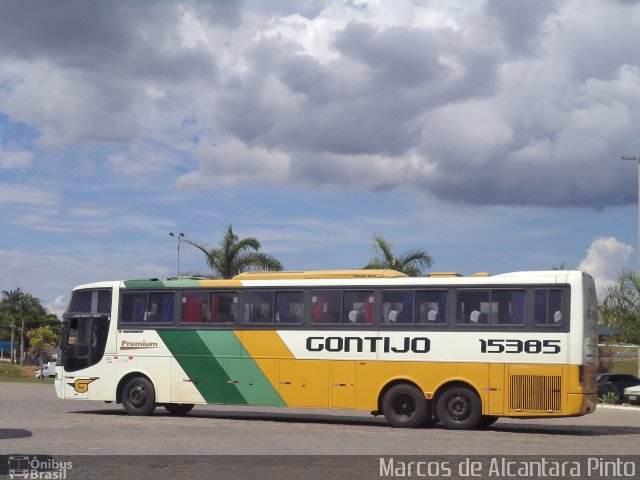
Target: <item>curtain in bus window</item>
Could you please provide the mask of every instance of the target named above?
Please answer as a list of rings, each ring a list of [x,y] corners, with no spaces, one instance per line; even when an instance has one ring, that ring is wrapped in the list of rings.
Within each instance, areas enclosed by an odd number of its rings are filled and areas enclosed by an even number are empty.
[[[512,296],[511,305],[512,309],[511,316],[511,323],[521,325],[525,323],[525,291],[512,292],[515,294]]]
[[[191,296],[187,297],[183,297],[184,300],[182,312],[182,322],[189,323],[197,323],[202,322],[202,298],[198,296]]]
[[[146,295],[136,295],[133,302],[133,306],[131,320],[133,322],[145,322],[146,302]]]
[[[312,296],[312,306],[311,319],[312,323],[321,323],[323,320],[323,315],[324,307],[326,300],[322,294],[316,294]]]
[[[438,308],[437,323],[447,323],[447,292],[440,292],[438,299]]]
[[[374,320],[374,298],[373,291],[369,293],[365,294],[365,324],[372,324]]]
[[[159,317],[159,321],[165,323],[169,323],[173,322],[174,304],[174,294],[165,294],[161,300],[161,308]]]
[[[214,293],[211,296],[210,302],[211,301],[210,321],[214,323],[218,322],[218,318],[219,302],[218,295]]]
[[[400,320],[401,323],[413,323],[413,295],[409,292],[404,292],[402,295],[403,299],[402,300],[402,314]]]

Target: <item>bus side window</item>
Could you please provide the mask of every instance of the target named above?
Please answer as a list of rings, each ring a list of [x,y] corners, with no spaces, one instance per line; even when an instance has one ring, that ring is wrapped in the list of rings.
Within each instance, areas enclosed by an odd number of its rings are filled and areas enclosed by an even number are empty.
[[[490,306],[490,290],[459,290],[457,293],[457,302],[456,323],[472,325],[477,324],[484,324],[488,323],[488,314]]]
[[[534,325],[561,325],[563,321],[562,314],[562,291],[558,289],[540,289],[535,291],[534,301],[535,305],[534,312]]]
[[[382,297],[382,322],[387,324],[404,323],[413,323],[413,292],[411,291],[388,290],[383,292]]]
[[[374,307],[374,291],[345,291],[344,293],[342,323],[370,324],[373,323]]]
[[[213,292],[211,295],[211,323],[235,323],[238,316],[238,296],[237,292]]]
[[[146,293],[124,293],[122,297],[121,320],[122,322],[131,323],[141,323],[145,322],[146,303],[147,297]]]
[[[254,292],[247,292],[244,296],[244,321],[250,323],[273,323],[273,292],[256,291]]]
[[[149,293],[149,305],[147,313],[147,322],[152,323],[172,323],[174,315],[174,300],[175,294],[172,292],[163,292],[159,293]]]
[[[275,321],[281,323],[299,323],[302,321],[304,312],[304,292],[287,292],[277,292],[275,296],[275,304],[276,308],[275,313]]]
[[[418,317],[416,322],[421,323],[442,325],[447,323],[447,291],[418,291],[416,294],[416,309]]]
[[[208,301],[208,294],[205,292],[183,292],[181,299],[182,306],[181,311],[181,321],[184,323],[199,323],[206,322],[209,316],[208,313],[209,306]]]
[[[319,290],[311,292],[311,324],[322,324],[326,323],[331,324],[340,323],[341,313],[341,292],[337,290]]]

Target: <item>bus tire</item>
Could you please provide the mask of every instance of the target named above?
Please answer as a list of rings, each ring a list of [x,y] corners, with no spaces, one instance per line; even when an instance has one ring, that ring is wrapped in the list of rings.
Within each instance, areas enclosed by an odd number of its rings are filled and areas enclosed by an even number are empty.
[[[126,412],[130,415],[143,416],[151,414],[155,409],[155,390],[153,384],[146,377],[138,376],[129,380],[123,388],[121,402]]]
[[[423,393],[415,386],[406,383],[402,383],[393,386],[386,391],[382,400],[382,411],[389,425],[393,427],[408,428],[416,428],[424,425],[427,419],[427,402]]]
[[[447,389],[438,396],[436,407],[437,416],[445,427],[449,429],[466,430],[475,428],[480,424],[482,417],[482,411],[480,399],[476,392],[471,389],[464,386],[455,386]]]
[[[183,415],[187,413],[193,409],[195,405],[193,404],[186,404],[170,403],[162,405],[168,412],[173,415]]]

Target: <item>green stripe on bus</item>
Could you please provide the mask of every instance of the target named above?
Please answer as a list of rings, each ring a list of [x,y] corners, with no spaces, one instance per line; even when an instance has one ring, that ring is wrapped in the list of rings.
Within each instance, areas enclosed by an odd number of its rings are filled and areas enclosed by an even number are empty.
[[[199,331],[199,335],[214,356],[224,365],[227,375],[236,382],[235,386],[250,405],[266,405],[287,406],[271,383],[254,360],[242,345],[233,331]],[[229,358],[220,359],[221,354]],[[275,363],[275,359],[270,361]]]
[[[192,331],[158,330],[158,334],[206,401],[210,403],[220,403],[287,406],[279,394],[254,360],[242,345],[233,331]]]
[[[247,404],[248,403],[227,374],[220,361],[215,357],[196,331],[158,330],[158,334],[204,399],[209,403]]]

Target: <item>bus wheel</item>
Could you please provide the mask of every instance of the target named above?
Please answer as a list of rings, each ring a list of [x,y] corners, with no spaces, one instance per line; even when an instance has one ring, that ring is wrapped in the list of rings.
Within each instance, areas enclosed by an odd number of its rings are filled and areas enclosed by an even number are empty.
[[[164,408],[172,415],[183,415],[187,413],[194,408],[194,404],[184,404],[170,403],[168,404],[164,404]]]
[[[152,413],[156,407],[155,402],[155,390],[152,383],[146,377],[134,377],[127,382],[122,392],[122,396],[121,401],[126,412],[131,415],[148,415]]]
[[[427,417],[427,403],[423,393],[419,389],[412,385],[403,383],[395,385],[388,390],[384,395],[382,402],[382,411],[389,424],[393,427],[416,428],[424,425]]]
[[[467,387],[457,386],[445,390],[438,398],[436,405],[437,416],[444,425],[450,429],[472,429],[479,425],[482,417],[480,399],[476,393]]]

